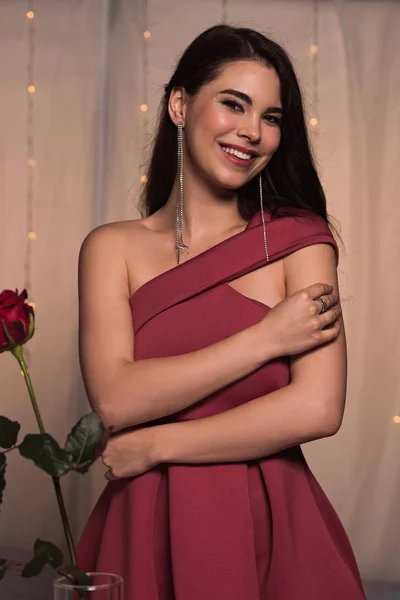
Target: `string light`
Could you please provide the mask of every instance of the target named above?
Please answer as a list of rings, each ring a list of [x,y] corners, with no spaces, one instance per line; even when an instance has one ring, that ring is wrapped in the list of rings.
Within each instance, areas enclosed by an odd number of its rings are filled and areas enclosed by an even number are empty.
[[[393,419],[393,421],[397,424],[399,424],[400,422],[400,415],[396,415]]]
[[[315,135],[319,132],[317,127],[319,119],[318,107],[319,103],[319,81],[318,77],[319,71],[319,64],[318,60],[319,50],[319,11],[318,0],[313,0],[312,5],[313,12],[312,33],[312,42],[310,46],[310,51],[312,63],[312,86],[313,90],[312,97],[312,117],[309,122],[314,135]]]
[[[27,232],[24,267],[24,287],[30,296],[32,292],[32,285],[31,276],[32,268],[31,264],[32,258],[32,242],[38,238],[34,230],[34,176],[36,164],[35,156],[34,133],[34,105],[36,88],[35,73],[35,9],[35,0],[28,0],[27,25],[28,44],[27,83],[28,85],[26,135],[27,159],[27,185],[26,208],[26,220]],[[25,357],[28,365],[30,361],[30,351],[29,347],[25,347]],[[35,309],[35,302],[31,301],[28,304]]]
[[[148,0],[142,0],[142,26],[143,30],[142,53],[142,95],[143,101],[140,107],[141,112],[143,113],[142,126],[143,146],[147,146],[149,135],[149,120],[147,114],[149,106],[148,105],[148,92],[149,70],[148,45],[147,41],[152,36],[148,26]],[[141,183],[147,183],[147,175],[142,175],[140,178]]]

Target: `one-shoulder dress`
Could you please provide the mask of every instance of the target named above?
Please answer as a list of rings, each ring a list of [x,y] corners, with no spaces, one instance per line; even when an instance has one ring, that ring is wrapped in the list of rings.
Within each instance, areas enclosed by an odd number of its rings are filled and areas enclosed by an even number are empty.
[[[358,569],[349,541],[338,516],[307,465],[300,446],[251,461],[219,464],[162,464],[139,476],[108,483],[94,509],[84,530],[78,549],[78,561],[85,570],[121,574],[125,582],[124,600],[365,600]],[[188,353],[215,343],[253,325],[263,318],[271,308],[236,291],[229,282],[266,264],[261,213],[256,213],[243,231],[147,282],[134,293],[131,300],[135,360]],[[287,385],[290,381],[288,359],[284,357],[273,361],[179,413],[158,420],[151,424],[202,418],[227,410]],[[274,218],[265,210],[267,238],[271,262],[309,245],[324,243],[333,246],[337,256],[337,246],[324,219],[308,212]]]

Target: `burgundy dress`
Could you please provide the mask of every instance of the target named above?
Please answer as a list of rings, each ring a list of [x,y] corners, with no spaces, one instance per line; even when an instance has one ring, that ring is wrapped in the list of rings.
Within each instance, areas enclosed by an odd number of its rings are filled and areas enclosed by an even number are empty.
[[[87,524],[78,549],[78,559],[85,570],[113,572],[122,575],[125,581],[124,600],[365,600],[355,558],[339,518],[308,467],[301,450],[298,446],[271,456],[241,463],[207,464],[201,465],[163,464],[138,477],[110,482],[101,496]],[[260,213],[251,219],[245,230],[146,283],[131,297],[136,359],[184,354],[208,346],[256,323],[264,317],[270,307],[242,295],[227,283],[266,264]],[[283,358],[274,361],[179,413],[156,421],[152,424],[201,418],[222,412],[289,384],[288,360]],[[308,213],[271,219],[265,211],[270,261],[278,259],[306,246],[325,242],[337,248],[325,220]]]

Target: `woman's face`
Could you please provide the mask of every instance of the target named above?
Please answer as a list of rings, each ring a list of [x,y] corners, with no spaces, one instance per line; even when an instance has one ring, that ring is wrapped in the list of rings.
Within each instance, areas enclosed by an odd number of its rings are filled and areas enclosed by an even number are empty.
[[[205,178],[214,187],[231,190],[240,188],[263,169],[279,146],[281,134],[282,107],[280,97],[280,82],[276,71],[256,61],[239,61],[226,66],[216,79],[202,87],[194,97],[188,97],[184,112],[185,157],[194,172]]]

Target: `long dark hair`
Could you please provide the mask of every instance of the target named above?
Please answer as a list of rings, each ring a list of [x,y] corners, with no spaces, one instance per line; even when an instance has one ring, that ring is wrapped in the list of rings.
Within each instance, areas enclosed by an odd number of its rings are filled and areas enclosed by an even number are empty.
[[[275,69],[280,80],[283,114],[280,145],[262,173],[264,205],[274,213],[283,212],[279,209],[307,209],[327,220],[326,198],[315,167],[308,136],[300,88],[289,56],[282,47],[255,30],[222,24],[210,28],[198,36],[186,49],[178,62],[176,69],[169,82],[165,87],[159,110],[158,121],[147,171],[147,180],[141,196],[142,213],[149,216],[166,204],[172,189],[177,170],[177,130],[169,115],[168,104],[171,91],[175,87],[183,87],[188,95],[195,95],[201,87],[217,77],[225,65],[241,60],[256,60]],[[238,207],[242,218],[249,220],[259,207],[259,177],[255,177],[238,190]]]

